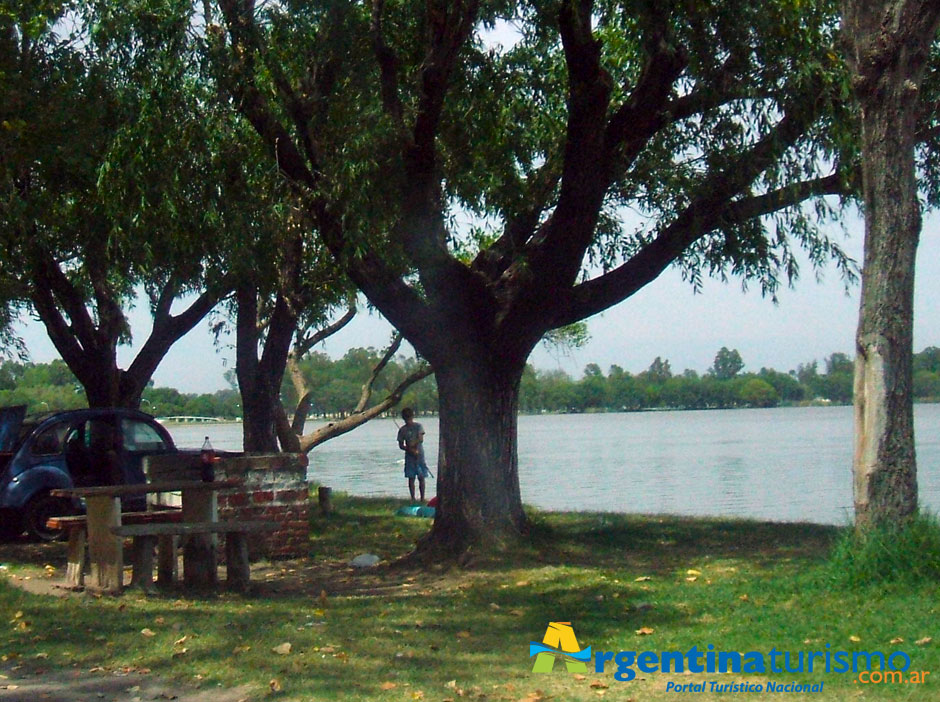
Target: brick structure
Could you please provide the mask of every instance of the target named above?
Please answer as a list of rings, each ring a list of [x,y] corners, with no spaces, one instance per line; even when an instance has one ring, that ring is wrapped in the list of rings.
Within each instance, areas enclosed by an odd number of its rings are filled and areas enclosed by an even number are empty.
[[[223,520],[265,520],[279,522],[280,528],[273,532],[249,535],[249,557],[254,560],[261,558],[275,559],[301,557],[309,554],[309,488],[306,480],[307,464],[306,456],[301,454],[266,454],[262,455],[238,455],[221,457],[214,465],[216,480],[234,478],[243,482],[239,487],[218,491],[218,519]],[[199,454],[177,455],[155,456],[146,459],[149,480],[154,481],[157,477],[182,479],[186,478],[199,479]]]

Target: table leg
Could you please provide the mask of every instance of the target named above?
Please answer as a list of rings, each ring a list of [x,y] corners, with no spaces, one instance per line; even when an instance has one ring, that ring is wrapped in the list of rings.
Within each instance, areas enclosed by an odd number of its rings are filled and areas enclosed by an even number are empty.
[[[90,582],[86,582],[86,586],[91,590],[117,594],[121,592],[123,585],[123,539],[114,535],[110,529],[121,525],[120,498],[108,496],[94,496],[86,498],[88,545],[91,564]]]
[[[66,582],[67,587],[73,589],[81,589],[84,585],[84,569],[86,549],[86,525],[70,525],[68,529],[68,548]]]
[[[184,582],[188,587],[205,588],[215,587],[217,583],[217,534],[194,534],[186,537],[184,548]],[[215,490],[200,488],[194,488],[182,491],[182,517],[184,522],[217,522],[217,503]]]
[[[161,535],[158,540],[158,583],[162,585],[171,585],[177,581],[178,574],[177,555],[177,536],[173,535]]]
[[[226,563],[227,585],[231,590],[246,591],[250,583],[250,569],[248,555],[247,534],[243,532],[229,532],[226,536]]]

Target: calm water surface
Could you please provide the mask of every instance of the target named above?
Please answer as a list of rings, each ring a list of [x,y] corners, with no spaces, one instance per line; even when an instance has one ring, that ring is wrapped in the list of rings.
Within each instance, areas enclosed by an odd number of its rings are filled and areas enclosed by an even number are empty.
[[[852,407],[811,407],[769,409],[528,416],[519,417],[519,462],[523,502],[550,510],[583,510],[711,516],[740,516],[782,521],[807,521],[842,524],[851,519]],[[314,450],[310,455],[310,479],[353,494],[407,496],[402,455],[395,442],[397,428],[391,419],[375,420]],[[940,512],[940,405],[916,405],[914,409],[921,504]],[[168,426],[180,447],[200,448],[207,433],[217,449],[241,449],[241,425]],[[435,475],[438,431],[437,418],[419,418],[426,431],[426,454]]]

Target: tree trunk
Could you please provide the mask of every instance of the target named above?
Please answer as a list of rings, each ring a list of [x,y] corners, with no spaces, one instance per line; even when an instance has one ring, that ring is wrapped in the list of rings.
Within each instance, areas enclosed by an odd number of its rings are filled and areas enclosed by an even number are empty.
[[[908,518],[918,508],[912,398],[912,340],[914,268],[921,223],[915,169],[915,139],[919,105],[919,87],[928,50],[936,32],[940,11],[935,1],[866,3],[849,0],[843,6],[844,25],[850,45],[849,61],[853,71],[853,84],[861,111],[861,157],[865,207],[866,236],[860,314],[856,340],[855,397],[854,499],[857,529],[880,523],[896,524]]]
[[[487,365],[469,363],[461,359],[450,365],[435,366],[440,398],[440,430],[437,478],[438,511],[432,531],[421,543],[419,551],[435,551],[439,549],[454,554],[478,545],[490,549],[517,538],[526,531],[526,521],[522,506],[519,483],[517,452],[517,419],[519,384],[523,368],[501,368],[497,358]]]
[[[258,291],[252,283],[242,283],[236,291],[237,307],[236,340],[236,370],[243,411],[243,447],[245,452],[274,453],[279,451],[276,428],[277,410],[279,403],[280,375],[274,381],[258,357],[260,334],[258,323]]]

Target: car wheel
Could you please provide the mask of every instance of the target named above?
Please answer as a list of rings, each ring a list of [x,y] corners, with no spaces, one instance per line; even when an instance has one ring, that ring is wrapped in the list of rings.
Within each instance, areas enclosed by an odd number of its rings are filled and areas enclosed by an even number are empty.
[[[46,522],[50,517],[71,514],[71,503],[65,499],[53,497],[47,493],[40,493],[32,498],[27,504],[24,511],[24,517],[25,527],[30,536],[41,541],[56,541],[64,536],[64,530],[53,530],[46,527]]]

